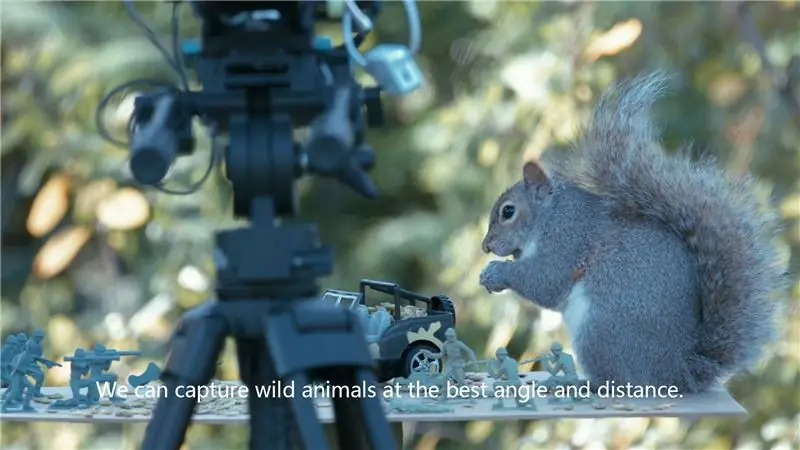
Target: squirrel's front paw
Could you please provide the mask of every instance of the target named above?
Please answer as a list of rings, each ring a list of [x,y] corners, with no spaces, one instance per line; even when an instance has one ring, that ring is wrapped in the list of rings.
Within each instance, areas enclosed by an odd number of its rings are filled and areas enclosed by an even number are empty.
[[[503,261],[491,261],[483,270],[480,275],[480,284],[486,288],[491,293],[503,291],[508,288],[505,277],[505,273],[504,269],[507,262]]]

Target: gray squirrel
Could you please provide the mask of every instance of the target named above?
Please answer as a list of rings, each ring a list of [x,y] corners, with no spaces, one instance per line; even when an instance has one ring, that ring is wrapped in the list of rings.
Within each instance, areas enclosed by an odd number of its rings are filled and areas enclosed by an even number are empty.
[[[489,262],[480,275],[480,283],[492,293],[508,289],[544,308],[561,312],[579,362],[593,386],[609,381],[638,385],[675,386],[684,393],[702,392],[749,366],[759,357],[763,347],[776,336],[775,319],[782,302],[776,300],[787,284],[773,240],[780,232],[779,216],[760,207],[751,178],[727,176],[709,157],[695,162],[685,154],[668,154],[661,148],[658,131],[650,117],[650,107],[665,89],[667,78],[661,74],[650,74],[618,83],[603,95],[595,109],[591,123],[572,152],[556,160],[548,173],[535,161],[524,164],[523,179],[502,194],[492,209],[483,251],[513,260]]]

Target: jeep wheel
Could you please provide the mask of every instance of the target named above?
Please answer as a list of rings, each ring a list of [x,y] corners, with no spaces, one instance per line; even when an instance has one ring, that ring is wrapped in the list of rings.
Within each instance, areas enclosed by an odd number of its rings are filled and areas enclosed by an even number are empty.
[[[427,358],[424,354],[426,351],[434,354],[440,352],[437,348],[428,344],[419,344],[409,349],[406,353],[404,361],[403,376],[407,378],[413,373],[421,371],[428,372],[431,365],[434,364],[440,365],[438,360]],[[436,370],[437,374],[441,369],[439,365]]]
[[[432,302],[431,303],[432,309],[445,312],[451,314],[453,318],[453,324],[457,323],[456,322],[456,315],[454,301],[453,303],[452,299],[445,295],[438,295],[431,298]]]

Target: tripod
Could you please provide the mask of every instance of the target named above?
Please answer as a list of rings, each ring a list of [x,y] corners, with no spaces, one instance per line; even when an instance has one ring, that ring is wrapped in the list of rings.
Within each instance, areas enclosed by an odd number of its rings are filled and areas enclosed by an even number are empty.
[[[332,269],[332,253],[319,243],[315,225],[289,222],[280,213],[290,217],[296,203],[293,187],[295,154],[290,121],[264,117],[242,116],[231,119],[231,142],[226,155],[228,178],[233,183],[235,210],[247,207],[251,226],[216,232],[217,298],[186,313],[181,319],[171,342],[171,351],[162,378],[169,395],[159,400],[147,429],[143,449],[148,450],[178,450],[181,446],[198,399],[174,396],[177,386],[200,386],[210,383],[226,336],[235,337],[241,379],[249,389],[250,449],[294,449],[292,437],[298,437],[303,448],[317,450],[329,449],[323,426],[318,421],[313,399],[297,395],[293,398],[260,398],[255,394],[257,385],[267,386],[280,378],[284,384],[294,384],[298,391],[316,380],[328,380],[334,385],[376,384],[377,380],[361,327],[354,313],[314,301],[319,290],[314,278],[329,274]],[[336,427],[341,449],[394,449],[395,445],[379,398],[333,398]],[[259,179],[267,181],[259,185],[254,182]]]
[[[351,312],[318,301],[317,278],[332,273],[332,252],[320,243],[315,226],[293,220],[298,210],[295,179],[305,173],[333,177],[365,197],[376,197],[377,190],[365,172],[374,162],[373,150],[364,143],[366,126],[380,126],[383,119],[379,88],[362,88],[353,77],[353,53],[366,34],[359,32],[351,46],[335,47],[316,37],[314,23],[320,12],[320,2],[191,2],[202,23],[202,42],[183,47],[182,54],[193,63],[204,90],[191,91],[183,69],[156,40],[151,39],[182,78],[183,90],[168,86],[137,97],[130,125],[131,171],[137,181],[171,194],[161,184],[175,159],[193,152],[192,117],[198,117],[230,137],[225,156],[226,175],[233,188],[234,216],[249,219],[249,226],[215,232],[216,298],[186,313],[179,322],[170,344],[170,354],[161,376],[168,395],[159,399],[144,437],[143,450],[178,450],[182,445],[198,399],[179,395],[179,387],[199,387],[209,384],[226,337],[235,338],[241,379],[249,390],[250,450],[289,449],[328,450],[324,427],[319,423],[313,398],[259,398],[256,386],[269,386],[278,380],[295,387],[296,393],[317,380],[345,386],[376,385],[377,379],[358,318]],[[332,399],[340,450],[393,450],[396,446],[378,397]],[[407,49],[390,46],[370,55],[370,67],[398,94],[407,93],[422,81]],[[112,96],[142,80],[135,80],[113,89],[99,105],[97,115],[98,130],[110,141],[120,144],[103,131],[101,112]],[[312,136],[304,146],[294,141],[294,129],[310,126]],[[152,33],[127,1],[128,12],[152,39]],[[177,48],[177,19],[173,8],[173,48]],[[373,1],[371,9],[374,19],[379,3]]]

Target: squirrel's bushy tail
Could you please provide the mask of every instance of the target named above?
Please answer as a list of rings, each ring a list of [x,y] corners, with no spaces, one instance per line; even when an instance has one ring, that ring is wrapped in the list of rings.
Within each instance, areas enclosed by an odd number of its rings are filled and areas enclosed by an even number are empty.
[[[774,338],[776,313],[779,304],[772,295],[786,285],[773,240],[779,230],[779,218],[772,212],[763,210],[756,196],[756,188],[751,177],[730,177],[717,167],[712,159],[693,160],[686,154],[666,154],[660,144],[659,132],[650,119],[650,108],[666,87],[666,78],[661,74],[651,74],[617,84],[602,97],[594,113],[592,122],[573,156],[556,165],[556,171],[563,179],[583,186],[601,195],[611,209],[621,215],[658,221],[681,235],[697,259],[702,313],[694,354],[687,357],[698,387],[706,387],[718,379],[727,377],[753,362],[765,344]]]

